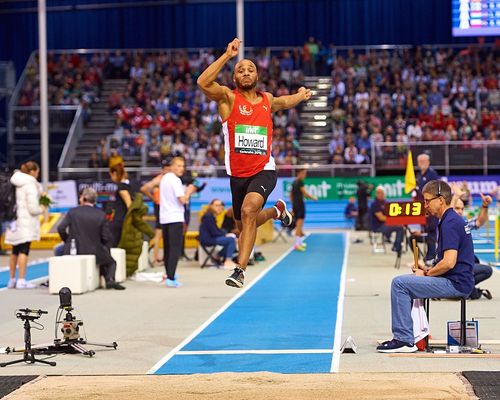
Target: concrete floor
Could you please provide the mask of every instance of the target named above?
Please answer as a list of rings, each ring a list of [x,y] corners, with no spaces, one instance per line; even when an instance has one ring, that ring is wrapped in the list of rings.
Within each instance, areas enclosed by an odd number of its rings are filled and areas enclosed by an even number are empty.
[[[228,272],[211,268],[201,270],[196,262],[181,262],[177,270],[184,285],[181,289],[168,289],[161,283],[126,281],[126,291],[100,290],[72,297],[76,313],[84,322],[84,331],[89,342],[118,342],[118,351],[96,348],[96,355],[92,358],[81,355],[60,354],[53,358],[57,366],[30,365],[20,364],[0,369],[0,375],[96,375],[145,374],[165,355],[179,344],[236,294],[236,289],[225,286],[223,282]],[[347,267],[342,340],[351,335],[358,346],[358,354],[342,354],[340,360],[340,372],[407,372],[483,370],[498,370],[498,359],[489,358],[401,358],[375,353],[377,340],[390,338],[390,284],[392,277],[407,271],[406,264],[412,260],[411,254],[404,254],[401,270],[394,269],[395,254],[372,254],[366,232],[349,232],[351,242]],[[59,296],[49,294],[47,287],[28,291],[12,290],[0,290],[0,347],[23,347],[23,330],[21,321],[15,318],[15,310],[19,308],[41,308],[50,313],[37,320],[44,325],[44,330],[32,330],[32,341],[36,344],[49,343],[53,340],[55,315],[59,305]],[[468,318],[478,319],[480,340],[500,340],[500,275],[497,270],[484,287],[492,291],[494,298],[490,300],[483,299],[468,302]],[[460,304],[452,300],[431,303],[431,333],[434,339],[446,339],[446,322],[459,318]],[[293,244],[280,242],[261,245],[259,249],[267,260],[249,268],[247,278],[248,283],[281,256]],[[49,252],[33,251],[31,259],[50,256]],[[0,355],[0,362],[16,359],[18,355]],[[486,345],[482,347],[500,353],[500,345]],[[7,257],[0,257],[0,265],[7,265]],[[363,243],[353,243],[355,238],[361,239]]]

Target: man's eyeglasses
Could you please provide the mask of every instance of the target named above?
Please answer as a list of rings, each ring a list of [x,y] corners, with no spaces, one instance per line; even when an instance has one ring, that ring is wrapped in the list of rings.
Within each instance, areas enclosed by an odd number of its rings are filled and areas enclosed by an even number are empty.
[[[432,198],[428,199],[425,199],[424,197],[424,204],[430,204],[430,202],[442,196],[438,194],[438,195]]]

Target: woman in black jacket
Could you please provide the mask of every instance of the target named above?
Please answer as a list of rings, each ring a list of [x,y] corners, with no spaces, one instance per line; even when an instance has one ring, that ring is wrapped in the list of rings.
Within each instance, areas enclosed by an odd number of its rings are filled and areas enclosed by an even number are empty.
[[[225,269],[233,269],[236,265],[232,260],[236,247],[236,239],[235,235],[219,228],[216,222],[216,217],[221,214],[224,209],[224,205],[220,199],[213,199],[210,203],[208,208],[201,220],[201,223],[199,229],[199,240],[202,245],[209,246],[219,245],[223,247],[219,255],[225,259],[223,265]]]

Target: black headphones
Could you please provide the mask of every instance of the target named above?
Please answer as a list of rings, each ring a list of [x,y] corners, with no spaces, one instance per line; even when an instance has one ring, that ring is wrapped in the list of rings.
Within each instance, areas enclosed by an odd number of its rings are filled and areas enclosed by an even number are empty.
[[[437,196],[442,196],[441,193],[441,182],[442,181],[438,180],[438,187]]]

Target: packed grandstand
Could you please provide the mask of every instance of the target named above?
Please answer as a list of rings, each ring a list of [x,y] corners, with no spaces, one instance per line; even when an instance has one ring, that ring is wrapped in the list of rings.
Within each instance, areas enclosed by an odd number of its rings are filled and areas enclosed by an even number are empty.
[[[455,48],[398,47],[388,50],[346,50],[323,46],[311,37],[302,48],[251,50],[247,56],[255,61],[259,69],[259,89],[277,96],[292,93],[303,84],[305,74],[315,74],[332,78],[328,97],[330,133],[328,162],[332,164],[370,164],[373,157],[398,160],[398,164],[404,164],[408,143],[436,141],[496,141],[498,137],[499,111],[498,50],[496,46]],[[143,154],[148,166],[158,166],[161,159],[169,155],[182,155],[190,166],[208,176],[215,174],[213,167],[223,164],[223,146],[216,104],[207,100],[196,84],[197,76],[218,56],[218,50],[193,50],[152,51],[138,50],[103,52],[89,54],[67,53],[50,53],[48,57],[49,103],[56,106],[82,105],[85,124],[92,120],[92,108],[103,102],[115,125],[103,135],[98,146],[89,156],[88,167],[106,167],[112,157],[132,158]],[[301,164],[301,140],[302,125],[297,108],[274,114],[273,154],[278,165]],[[37,59],[33,58],[25,70],[26,77],[18,98],[18,106],[39,105]],[[101,90],[103,82],[112,79],[125,80],[121,88],[102,97]],[[23,130],[25,125],[37,125],[37,116],[32,121],[21,113],[16,120],[16,129]],[[220,83],[232,86],[232,77],[229,66],[221,73]],[[377,146],[381,143],[393,143],[393,146]]]

